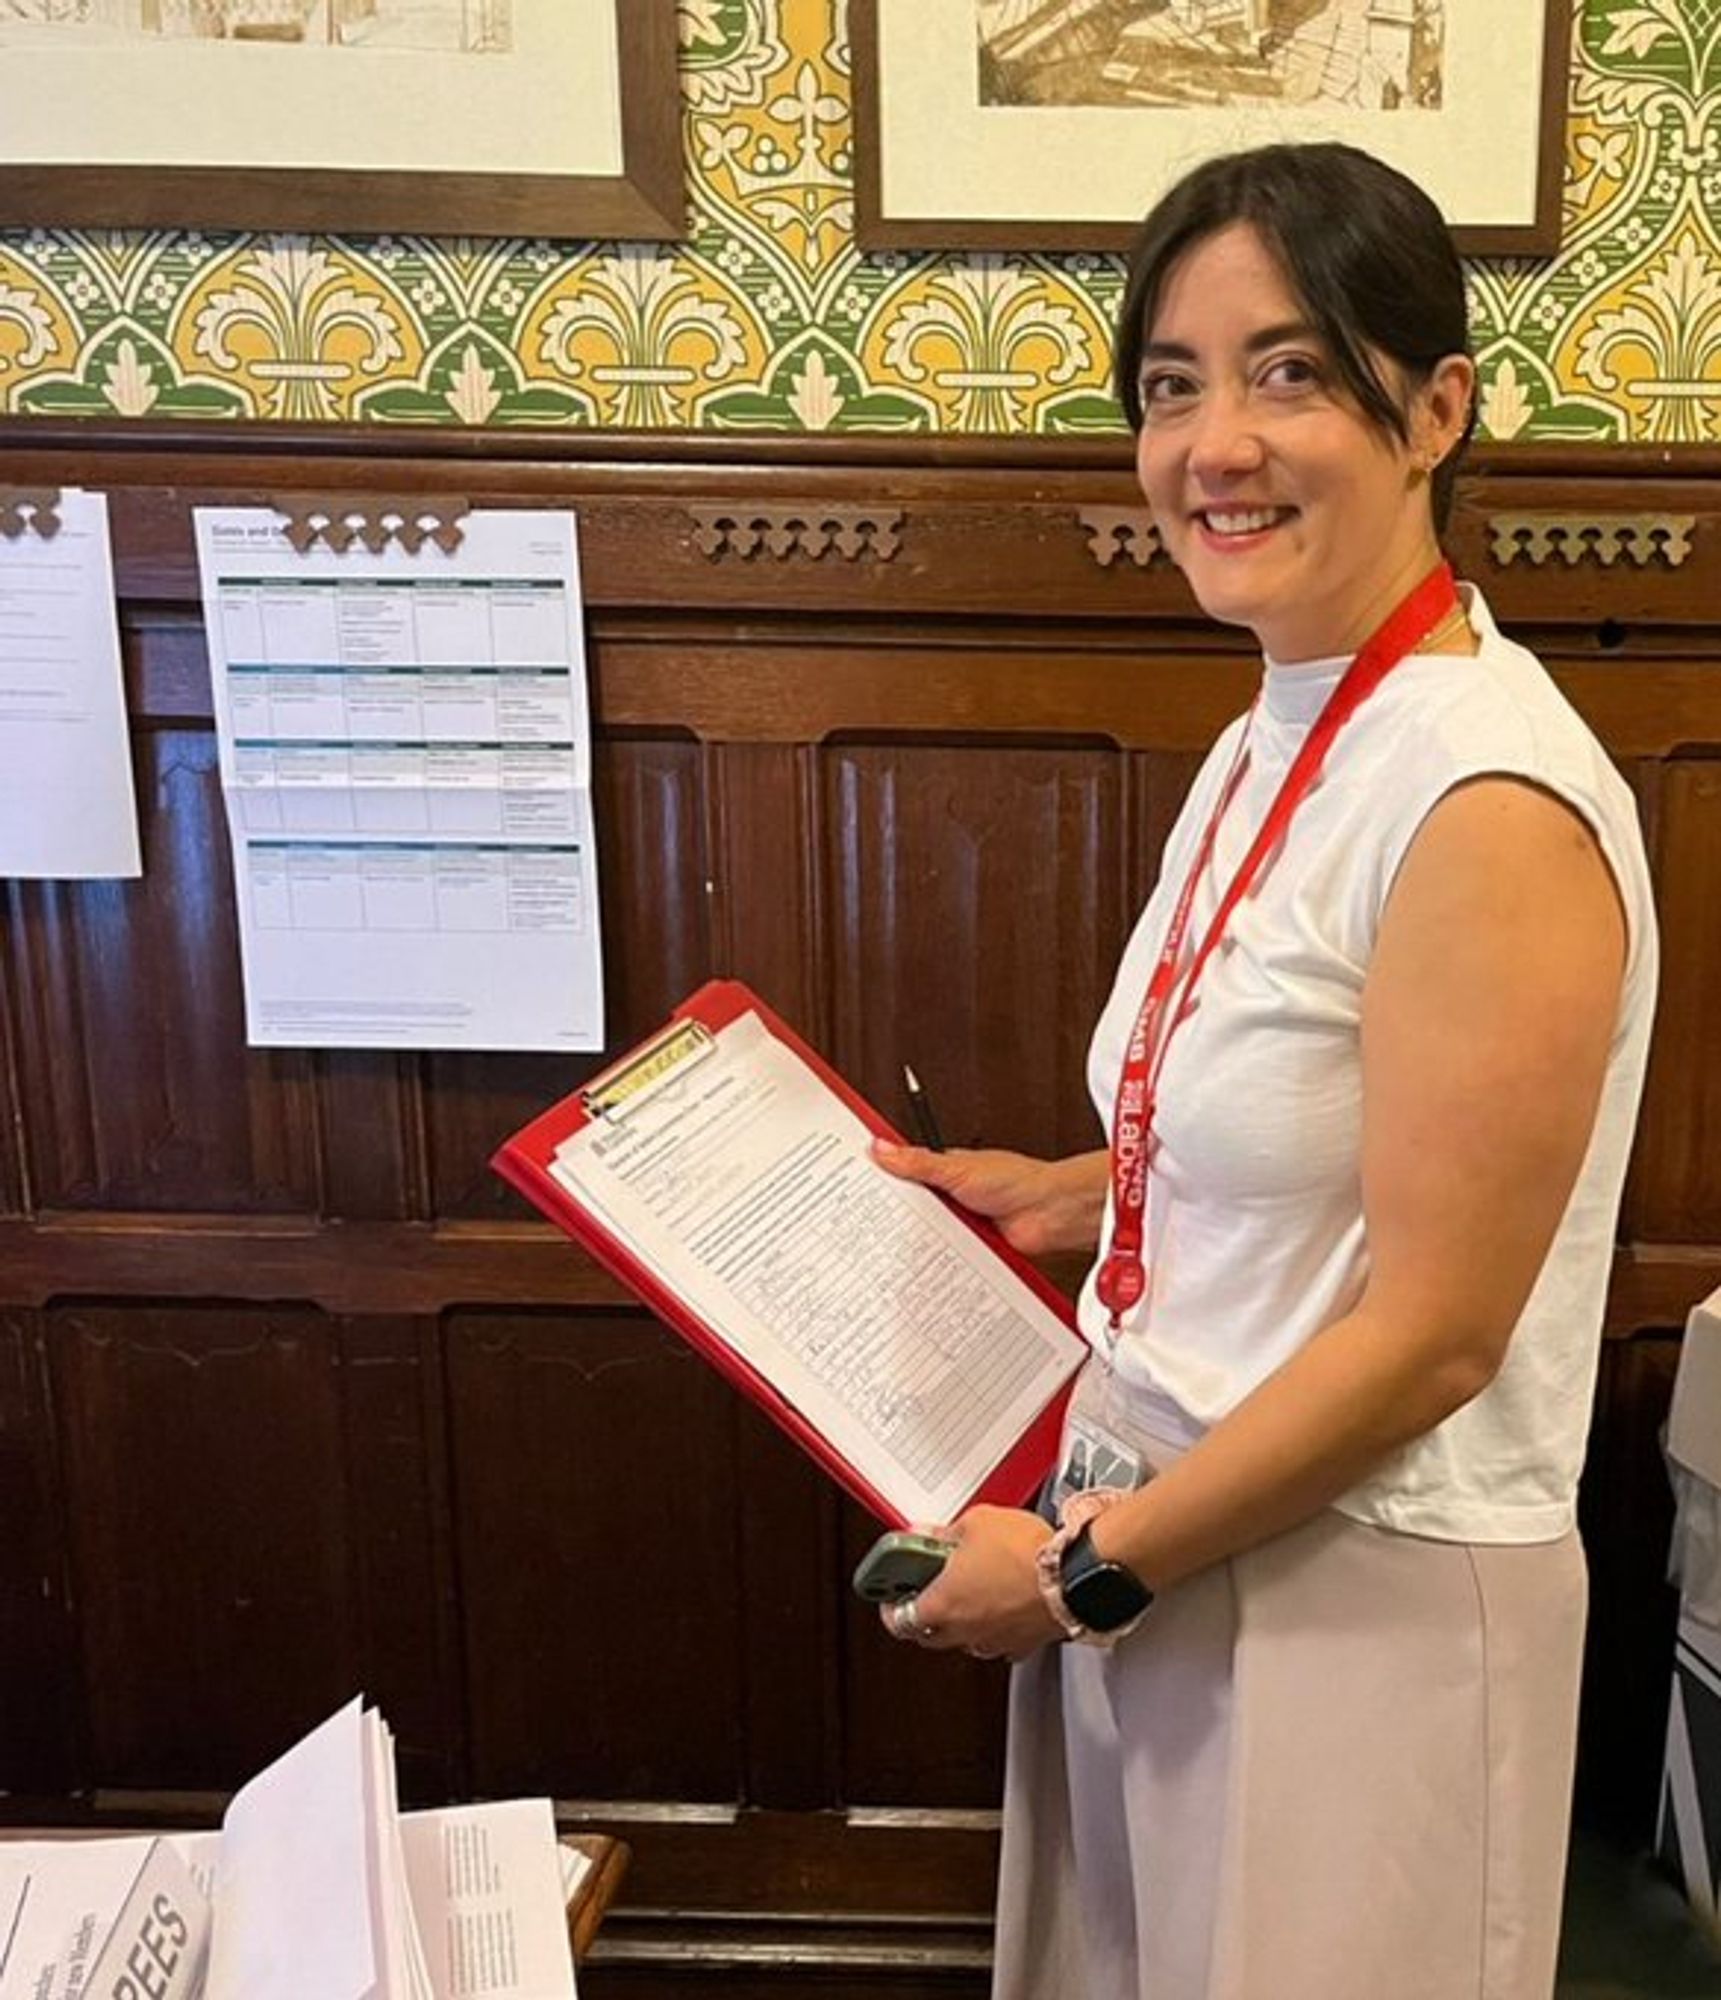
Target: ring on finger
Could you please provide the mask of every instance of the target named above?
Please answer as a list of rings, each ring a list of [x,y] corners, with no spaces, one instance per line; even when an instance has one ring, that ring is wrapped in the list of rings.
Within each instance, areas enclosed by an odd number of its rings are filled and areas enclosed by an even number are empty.
[[[896,1617],[897,1630],[901,1635],[922,1643],[932,1640],[935,1636],[935,1628],[924,1623],[919,1613],[916,1596],[903,1599]]]

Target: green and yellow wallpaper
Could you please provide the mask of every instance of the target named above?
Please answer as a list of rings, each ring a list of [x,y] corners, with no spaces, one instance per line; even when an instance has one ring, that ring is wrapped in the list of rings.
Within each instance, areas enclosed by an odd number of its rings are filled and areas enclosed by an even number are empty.
[[[0,233],[0,411],[11,414],[805,431],[1084,432],[1120,426],[1105,385],[1108,327],[1122,281],[1117,260],[1095,256],[859,254],[853,243],[850,71],[845,0],[679,0],[692,237],[684,247],[407,237],[364,239],[41,230]],[[1492,260],[1470,269],[1485,433],[1495,438],[1693,443],[1721,438],[1721,0],[1578,0],[1566,149],[1564,246],[1553,260]]]

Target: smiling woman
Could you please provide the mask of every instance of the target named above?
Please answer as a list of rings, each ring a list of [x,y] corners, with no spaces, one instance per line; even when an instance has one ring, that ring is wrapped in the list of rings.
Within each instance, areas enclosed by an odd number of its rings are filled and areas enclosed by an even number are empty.
[[[1573,1511],[1620,1191],[1644,1072],[1657,962],[1648,874],[1630,792],[1534,658],[1499,634],[1479,593],[1454,582],[1438,540],[1474,403],[1461,271],[1437,209],[1402,175],[1350,147],[1273,147],[1208,162],[1170,192],[1145,222],[1116,336],[1117,385],[1138,432],[1137,470],[1163,540],[1209,615],[1250,629],[1266,654],[1258,698],[1220,737],[1190,792],[1092,1042],[1088,1080],[1110,1149],[1057,1163],[998,1153],[898,1154],[887,1162],[994,1218],[1015,1242],[1097,1252],[1079,1310],[1094,1353],[1071,1405],[1061,1469],[1038,1515],[978,1508],[945,1531],[957,1546],[896,1636],[1015,1659],[995,2000],[1381,2000],[1549,2000],[1553,1986],[1586,1588]]]
[[[1139,477],[1164,542],[1210,616],[1251,627],[1271,656],[1291,660],[1351,653],[1439,558],[1431,509],[1404,505],[1406,496],[1451,454],[1473,407],[1474,367],[1462,353],[1444,354],[1419,382],[1389,360],[1375,389],[1391,416],[1387,423],[1365,409],[1346,380],[1332,342],[1302,306],[1274,253],[1254,226],[1238,222],[1193,248],[1170,270],[1158,296],[1137,379]]]
[[[1379,231],[1398,247],[1390,263],[1345,270],[1345,244],[1362,233],[1333,223],[1357,197],[1351,153],[1336,147],[1303,149],[1304,200],[1290,203],[1263,186],[1240,220],[1220,172],[1195,176],[1159,209],[1135,263],[1116,348],[1119,391],[1139,437],[1138,472],[1168,547],[1214,618],[1251,627],[1281,661],[1353,651],[1440,556],[1436,533],[1450,507],[1458,455],[1475,421],[1475,368],[1466,347],[1462,270],[1444,229],[1416,228],[1424,197],[1395,173],[1370,196]]]

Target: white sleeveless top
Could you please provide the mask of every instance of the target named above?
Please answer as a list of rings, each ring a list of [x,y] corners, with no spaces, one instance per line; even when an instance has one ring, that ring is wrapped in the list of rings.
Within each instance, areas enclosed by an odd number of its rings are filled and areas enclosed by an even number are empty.
[[[1532,654],[1500,635],[1479,595],[1466,585],[1464,599],[1482,646],[1476,657],[1415,655],[1403,661],[1344,727],[1275,857],[1203,970],[1195,1008],[1174,1037],[1161,1079],[1146,1227],[1147,1296],[1122,1322],[1115,1364],[1128,1383],[1167,1401],[1176,1443],[1200,1433],[1361,1296],[1369,1266],[1360,1185],[1362,997],[1382,911],[1399,865],[1430,809],[1458,783],[1487,773],[1524,777],[1567,801],[1593,828],[1619,888],[1630,933],[1619,1015],[1594,1132],[1571,1199],[1498,1374],[1481,1393],[1336,1503],[1354,1519],[1451,1541],[1526,1542],[1556,1538],[1570,1526],[1590,1411],[1617,1212],[1641,1091],[1656,984],[1657,947],[1650,881],[1631,792]],[[1195,897],[1189,935],[1200,938],[1308,728],[1349,661],[1267,666],[1243,781],[1219,829],[1213,862]],[[1089,1087],[1108,1136],[1125,1045],[1188,867],[1247,719],[1224,731],[1200,772],[1166,846],[1160,881],[1135,927],[1089,1052]],[[1103,1348],[1107,1319],[1089,1275],[1078,1308],[1084,1333]]]

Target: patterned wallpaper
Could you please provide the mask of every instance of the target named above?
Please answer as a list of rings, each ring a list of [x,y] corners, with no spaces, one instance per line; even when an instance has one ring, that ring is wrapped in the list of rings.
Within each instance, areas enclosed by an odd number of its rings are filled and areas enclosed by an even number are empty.
[[[852,242],[851,122],[845,0],[679,0],[693,237],[684,248],[396,237],[365,240],[39,230],[0,234],[0,411],[22,414],[721,429],[1076,433],[1119,426],[1104,384],[1109,325],[1122,273],[1106,256],[859,255]],[[1485,433],[1496,438],[1700,442],[1721,437],[1721,0],[1578,0],[1567,142],[1564,247],[1553,261],[1492,260],[1471,270]]]

